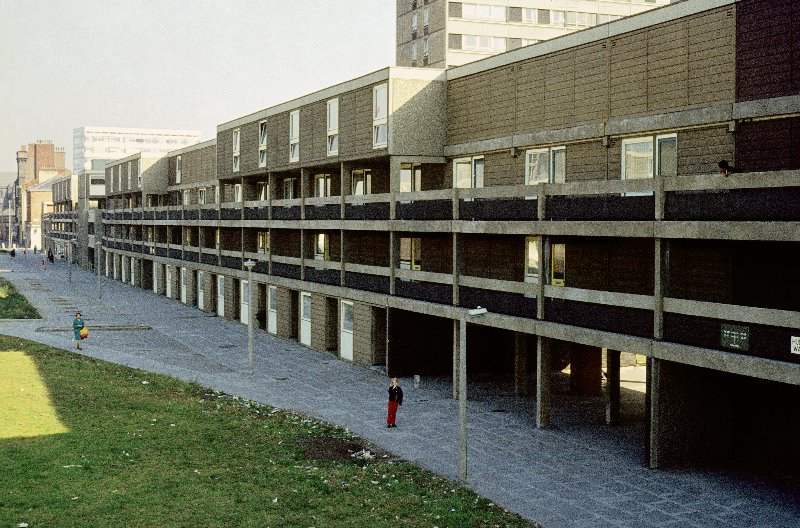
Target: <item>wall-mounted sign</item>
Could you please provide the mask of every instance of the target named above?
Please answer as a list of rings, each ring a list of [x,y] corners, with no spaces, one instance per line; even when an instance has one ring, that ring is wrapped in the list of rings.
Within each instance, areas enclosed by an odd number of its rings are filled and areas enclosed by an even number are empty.
[[[720,341],[721,346],[736,350],[747,351],[749,346],[749,327],[726,324],[721,324]]]
[[[792,336],[791,338],[791,342],[790,351],[792,354],[796,354],[800,355],[800,336]]]

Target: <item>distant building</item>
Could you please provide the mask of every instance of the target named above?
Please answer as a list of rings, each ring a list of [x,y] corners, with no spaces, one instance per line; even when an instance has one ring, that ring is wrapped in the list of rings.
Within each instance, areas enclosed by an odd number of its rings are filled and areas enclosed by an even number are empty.
[[[670,0],[481,0],[471,2],[457,2],[441,0],[397,0],[397,39],[396,62],[398,66],[409,66],[443,68],[460,65],[490,56],[612,21],[670,3]]]
[[[15,187],[16,204],[17,231],[15,243],[24,247],[42,247],[41,238],[41,202],[50,202],[49,194],[50,189],[49,184],[42,187],[43,183],[53,178],[62,177],[70,173],[65,167],[65,153],[63,147],[57,147],[50,141],[37,140],[37,142],[21,146],[17,154],[17,179]],[[47,197],[40,195],[45,189],[48,193]]]
[[[73,138],[73,172],[92,169],[92,160],[108,160],[117,159],[138,153],[148,156],[160,157],[170,151],[197,143],[201,133],[197,130],[103,127],[85,126],[74,129]]]

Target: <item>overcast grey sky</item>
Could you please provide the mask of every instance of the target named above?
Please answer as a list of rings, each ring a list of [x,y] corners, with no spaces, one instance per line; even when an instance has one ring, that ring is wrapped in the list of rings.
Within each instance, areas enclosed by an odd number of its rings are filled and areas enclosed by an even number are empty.
[[[214,137],[216,124],[394,64],[395,22],[395,0],[0,0],[0,171],[16,171],[15,153],[20,144],[48,138],[67,149],[67,169],[72,167],[72,129],[86,125],[200,129],[204,139]]]

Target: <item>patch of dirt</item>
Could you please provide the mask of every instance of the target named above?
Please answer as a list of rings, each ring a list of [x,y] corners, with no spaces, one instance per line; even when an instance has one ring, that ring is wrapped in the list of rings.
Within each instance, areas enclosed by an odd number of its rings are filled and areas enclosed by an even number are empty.
[[[362,441],[324,436],[303,438],[298,440],[305,456],[310,459],[325,461],[363,463],[384,461],[397,461],[398,457]],[[367,450],[375,457],[367,460],[353,456],[355,454]]]

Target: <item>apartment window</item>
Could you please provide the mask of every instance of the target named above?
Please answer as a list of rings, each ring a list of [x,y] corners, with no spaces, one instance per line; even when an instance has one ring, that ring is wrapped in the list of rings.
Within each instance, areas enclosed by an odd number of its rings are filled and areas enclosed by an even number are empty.
[[[140,189],[142,188],[142,175],[140,171],[138,169],[138,165],[139,164],[135,165],[136,168],[135,173],[136,171],[137,188]]]
[[[656,175],[664,177],[677,176],[677,138],[676,134],[669,134],[656,136],[656,156],[655,160],[656,164],[655,170]]]
[[[429,41],[426,37],[423,41],[423,58],[426,62],[429,58]]]
[[[565,286],[565,244],[553,244],[551,252],[551,284],[555,286]]]
[[[421,270],[422,263],[421,238],[402,237],[400,240],[400,269]]]
[[[429,25],[430,12],[428,7],[423,8],[423,24],[424,32],[427,36],[428,33]]]
[[[121,191],[122,184],[121,171],[121,165],[117,165],[115,168],[115,177],[117,184],[117,191]]]
[[[221,193],[220,186],[218,185],[214,187],[215,197],[215,203],[221,203]]]
[[[331,192],[332,176],[329,174],[318,174],[314,176],[314,197],[320,198],[327,197],[331,196]]]
[[[338,132],[339,114],[339,100],[338,99],[332,99],[327,102],[327,156],[338,155],[339,147],[339,136]]]
[[[467,19],[486,20],[499,21],[506,22],[506,9],[504,6],[488,5],[484,4],[462,3],[462,13],[461,17]]]
[[[300,148],[299,141],[299,125],[300,117],[299,110],[295,110],[289,113],[289,140],[290,144],[289,147],[290,162],[295,162],[299,161]]]
[[[329,260],[329,238],[328,234],[323,233],[319,233],[315,235],[315,241],[314,260]]]
[[[378,148],[387,146],[388,138],[388,84],[383,84],[373,87],[373,148]]]
[[[481,157],[465,158],[454,160],[454,179],[453,184],[454,188],[482,188],[484,185],[484,159],[482,155]]]
[[[185,207],[186,206],[190,205],[190,191],[185,189],[182,193],[182,203]]]
[[[567,26],[576,27],[590,27],[596,25],[597,20],[597,16],[596,14],[581,12],[565,12],[565,21]]]
[[[206,189],[201,187],[198,191],[198,203],[202,205],[206,204]]]
[[[269,186],[268,182],[257,182],[257,199],[260,201],[267,201],[269,198]]]
[[[352,171],[351,177],[352,181],[352,195],[366,195],[371,194],[371,169],[360,169]]]
[[[534,149],[526,150],[526,184],[531,185],[539,183],[565,183],[565,168],[566,148],[562,146],[550,148]]]
[[[422,190],[421,185],[422,170],[420,165],[408,164],[401,164],[400,177],[400,187],[399,192],[414,192]]]
[[[215,245],[216,249],[221,247],[221,230],[218,228],[216,228],[215,233]]]
[[[417,42],[413,42],[411,46],[411,57],[412,61],[416,62],[417,61],[418,51],[418,47]]]
[[[412,38],[416,38],[414,34],[417,32],[418,28],[418,12],[417,14],[416,12],[412,14],[411,25],[412,34]]]
[[[283,180],[283,199],[295,199],[295,184],[296,178],[287,178]]]
[[[232,168],[234,172],[238,172],[240,169],[240,142],[241,136],[240,129],[233,129],[232,148]]]
[[[257,233],[257,252],[260,254],[269,254],[270,250],[270,235],[269,231],[261,231]]]
[[[348,333],[353,333],[353,302],[341,301],[342,317],[342,324],[341,322],[342,331]]]
[[[467,50],[498,52],[506,51],[507,43],[506,39],[503,37],[499,37],[479,35],[472,35],[464,34],[462,37],[462,49]]]
[[[536,236],[528,236],[525,241],[525,282],[538,282],[540,270],[540,266],[539,243],[540,237]]]
[[[542,9],[537,10],[537,20],[538,24],[549,25],[551,19],[550,14],[550,10]]]
[[[259,142],[258,146],[259,162],[259,167],[266,167],[267,163],[267,122],[262,120],[259,124]]]
[[[552,10],[550,15],[552,25],[561,26],[566,26],[566,13],[563,11],[558,11]]]
[[[234,202],[242,202],[243,197],[242,192],[242,184],[235,184],[234,187]]]

